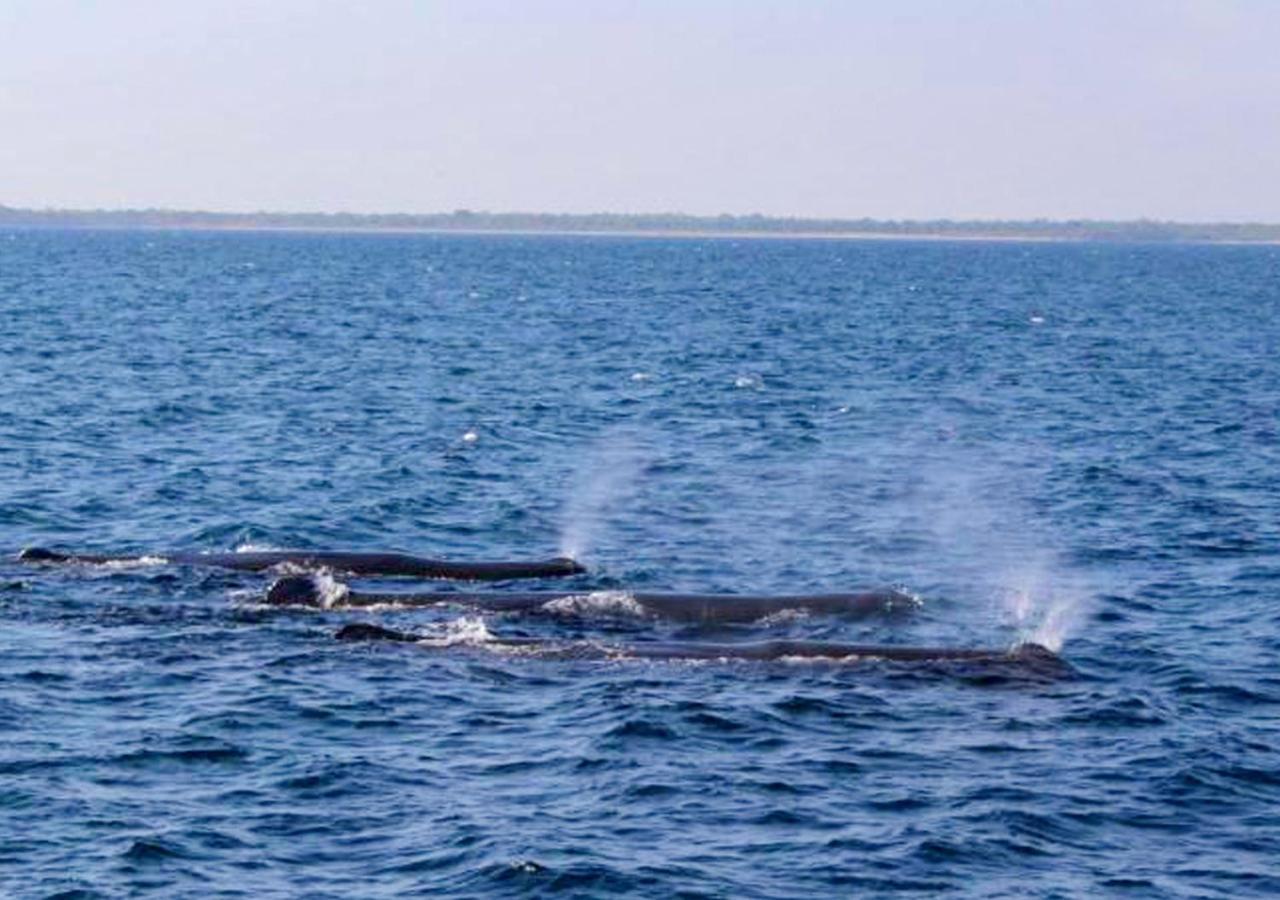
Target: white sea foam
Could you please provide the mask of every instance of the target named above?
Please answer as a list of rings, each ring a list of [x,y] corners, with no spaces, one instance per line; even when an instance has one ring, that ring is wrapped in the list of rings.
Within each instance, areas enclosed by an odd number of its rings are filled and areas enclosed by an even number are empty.
[[[335,580],[330,574],[322,572],[312,576],[313,583],[317,590],[319,597],[318,607],[325,609],[331,609],[345,604],[350,592],[348,586]]]
[[[925,601],[923,595],[912,591],[902,585],[898,584],[891,587],[891,593],[885,601],[885,610],[905,609],[918,610],[924,607]]]
[[[170,563],[168,559],[160,556],[146,555],[135,558],[112,560],[94,564],[101,568],[114,571],[119,570],[128,570],[166,565]]]
[[[624,646],[597,642],[587,642],[586,646],[592,647],[598,651],[606,661],[630,661],[644,658],[636,655],[634,651]]]
[[[293,561],[285,560],[269,567],[266,571],[278,576],[299,575],[311,574],[316,572],[325,573],[331,571],[323,568],[319,569],[301,564]]]
[[[552,614],[572,617],[603,616],[634,618],[644,617],[647,612],[644,606],[637,601],[632,594],[622,591],[596,591],[556,598],[542,605],[542,611]]]
[[[796,665],[800,666],[856,664],[879,659],[879,657],[869,655],[847,654],[845,655],[819,656],[785,655],[769,661],[790,665]]]
[[[327,572],[313,573],[308,571],[307,576],[311,579],[317,593],[316,603],[265,603],[261,590],[236,590],[231,593],[232,600],[242,605],[256,608],[273,609],[290,609],[305,610],[345,608],[350,592],[348,586],[336,580]]]
[[[765,627],[769,627],[790,624],[810,618],[810,612],[804,609],[794,608],[783,608],[757,619],[755,624]]]
[[[416,641],[418,645],[435,649],[462,647],[469,648],[506,656],[535,656],[559,649],[550,642],[529,644],[506,642],[495,637],[480,616],[463,616],[434,626],[431,631],[420,636]]]
[[[424,646],[436,647],[469,646],[481,646],[493,643],[494,637],[480,616],[463,616],[456,619],[443,623],[432,633],[419,638],[418,643]]]

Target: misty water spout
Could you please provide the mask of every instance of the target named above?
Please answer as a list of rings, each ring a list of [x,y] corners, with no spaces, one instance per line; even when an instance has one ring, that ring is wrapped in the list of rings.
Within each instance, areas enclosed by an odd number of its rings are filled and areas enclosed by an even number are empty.
[[[560,544],[560,554],[578,561],[595,549],[604,529],[621,505],[634,495],[644,462],[642,449],[632,435],[614,432],[603,436],[586,455],[576,477],[564,510]]]

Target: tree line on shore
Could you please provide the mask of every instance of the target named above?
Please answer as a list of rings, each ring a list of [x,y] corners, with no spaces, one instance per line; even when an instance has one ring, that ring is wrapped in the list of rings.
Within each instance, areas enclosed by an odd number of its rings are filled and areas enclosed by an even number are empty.
[[[544,232],[738,234],[766,234],[1082,240],[1091,241],[1218,242],[1280,242],[1280,224],[1254,223],[1190,223],[1148,220],[905,220],[778,217],[757,214],[702,216],[674,213],[646,214],[593,213],[588,214],[497,212],[458,210],[446,213],[408,214],[220,212],[149,209],[102,210],[22,209],[0,205],[0,225],[33,227],[378,230]]]

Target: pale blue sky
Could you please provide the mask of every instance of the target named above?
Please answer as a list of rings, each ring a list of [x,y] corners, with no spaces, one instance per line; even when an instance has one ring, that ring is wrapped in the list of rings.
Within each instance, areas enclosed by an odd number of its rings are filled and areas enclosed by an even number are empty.
[[[1280,5],[1276,0],[1168,0],[792,2],[614,2],[488,2],[240,0],[0,0],[0,205],[431,212],[456,209],[721,213],[904,218],[1155,218],[1280,221]]]

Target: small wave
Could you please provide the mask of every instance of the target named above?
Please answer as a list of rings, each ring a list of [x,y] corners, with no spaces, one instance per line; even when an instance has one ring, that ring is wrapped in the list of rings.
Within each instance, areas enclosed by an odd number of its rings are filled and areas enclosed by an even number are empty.
[[[673,740],[679,737],[678,733],[667,724],[650,716],[641,716],[634,718],[628,719],[613,727],[603,736],[607,739],[622,739],[626,740],[637,739]]]
[[[264,608],[269,608],[269,604],[262,603],[262,591],[255,589],[242,588],[229,591],[227,596],[233,605],[239,607],[252,607],[261,606]]]
[[[597,591],[581,594],[575,594],[554,599],[542,605],[542,611],[555,615],[576,617],[603,616],[634,618],[641,618],[647,615],[647,609],[629,593],[624,591]]]
[[[182,847],[159,840],[135,840],[127,850],[122,853],[122,857],[136,864],[158,864],[173,859],[189,859],[189,855]]]
[[[248,756],[248,752],[238,745],[222,745],[168,749],[152,749],[132,751],[109,759],[116,764],[144,768],[166,763],[180,763],[187,764],[240,762]]]
[[[375,613],[390,613],[408,611],[421,611],[424,607],[420,604],[396,602],[391,601],[372,603],[361,603],[356,607],[347,606],[344,600],[329,608],[352,609],[358,609],[362,612]]]
[[[493,645],[496,639],[480,616],[464,616],[446,623],[439,633],[423,636],[416,641],[421,645],[431,647],[478,646]]]

